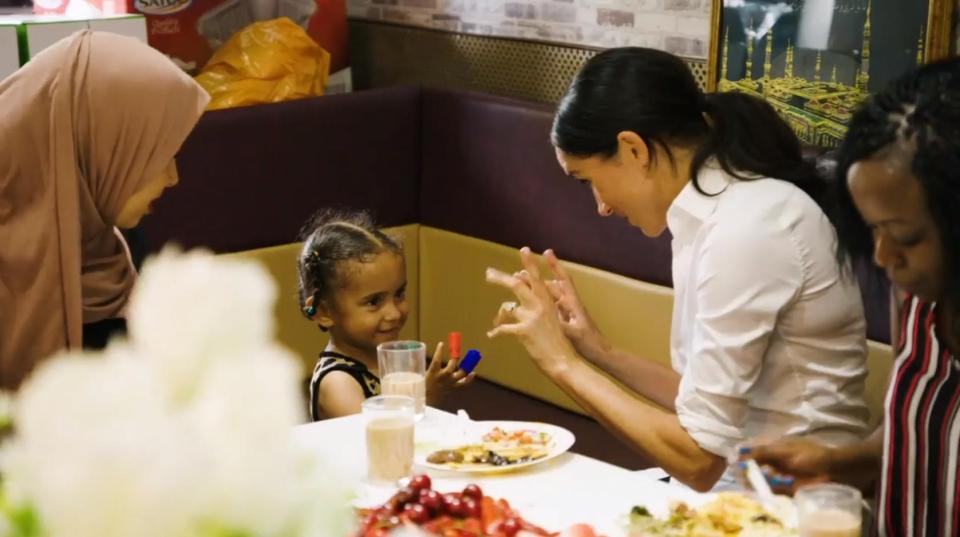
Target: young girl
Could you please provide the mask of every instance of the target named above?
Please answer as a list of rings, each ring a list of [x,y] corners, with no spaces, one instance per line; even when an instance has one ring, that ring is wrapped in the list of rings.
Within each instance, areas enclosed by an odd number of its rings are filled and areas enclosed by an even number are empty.
[[[364,212],[348,213],[322,211],[305,226],[302,236],[304,243],[299,259],[300,308],[322,331],[331,333],[329,343],[315,366],[310,385],[310,412],[313,420],[359,413],[362,401],[380,393],[377,359],[377,345],[396,340],[407,319],[408,307],[405,295],[407,280],[402,244],[376,227],[370,215]],[[452,359],[442,365],[442,343],[437,346],[426,375],[428,405],[436,405],[453,388],[469,385],[475,377],[458,369],[458,360]]]

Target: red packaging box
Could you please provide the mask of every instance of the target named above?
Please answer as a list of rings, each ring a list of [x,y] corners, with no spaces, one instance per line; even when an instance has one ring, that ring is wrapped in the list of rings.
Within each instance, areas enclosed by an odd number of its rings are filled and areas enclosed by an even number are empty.
[[[192,74],[199,72],[215,51],[237,31],[256,21],[287,17],[305,29],[316,42],[331,54],[331,74],[348,66],[346,0],[126,0],[126,9],[131,13],[141,13],[147,18],[148,43],[168,56],[182,68]]]

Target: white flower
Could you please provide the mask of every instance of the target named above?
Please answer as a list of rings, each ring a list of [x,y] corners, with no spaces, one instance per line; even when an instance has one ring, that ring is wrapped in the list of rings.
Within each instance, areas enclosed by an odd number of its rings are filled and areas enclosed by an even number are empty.
[[[16,406],[17,434],[3,456],[4,471],[18,496],[26,499],[37,511],[50,536],[92,537],[129,536],[155,537],[188,535],[200,504],[185,485],[200,464],[199,451],[176,420],[166,412],[164,393],[154,374],[120,347],[101,357],[70,355],[47,362],[24,386]]]
[[[217,360],[236,361],[238,356],[272,342],[275,333],[272,307],[276,296],[275,285],[264,269],[257,263],[225,260],[201,251],[180,254],[174,249],[169,248],[146,264],[127,310],[130,337],[139,354],[148,359],[154,360],[167,385],[174,390],[174,398],[180,402],[192,396],[196,381],[204,375],[204,370]]]
[[[147,264],[129,307],[130,341],[115,343],[102,355],[68,354],[46,362],[24,385],[14,405],[16,436],[3,448],[0,459],[7,495],[34,508],[49,537],[196,537],[213,528],[262,537],[321,537],[346,535],[350,522],[345,485],[324,462],[292,442],[291,427],[303,420],[297,361],[273,340],[273,283],[262,268],[249,262],[217,258],[205,253],[178,254],[169,250]]]
[[[265,537],[282,534],[283,525],[288,519],[294,498],[290,496],[290,480],[296,477],[291,470],[290,428],[299,421],[301,404],[297,396],[297,367],[287,354],[273,349],[265,349],[256,356],[239,356],[235,363],[222,362],[211,366],[198,388],[194,403],[186,411],[185,417],[210,451],[210,464],[205,470],[203,487],[209,487],[206,497],[214,501],[207,509],[217,520],[229,522],[231,526],[249,528],[254,535]]]

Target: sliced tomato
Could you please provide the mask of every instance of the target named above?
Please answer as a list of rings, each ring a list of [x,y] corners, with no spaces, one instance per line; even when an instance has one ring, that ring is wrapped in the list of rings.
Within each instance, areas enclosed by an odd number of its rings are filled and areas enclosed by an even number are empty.
[[[467,518],[462,521],[461,529],[469,535],[479,537],[484,535],[484,528],[480,519],[476,518]]]
[[[550,532],[540,527],[535,525],[524,519],[520,517],[517,517],[519,522],[521,526],[521,530],[543,536],[555,536],[559,535],[559,532]]]
[[[501,505],[492,498],[488,496],[484,496],[481,501],[481,521],[484,531],[488,534],[492,534],[496,526],[508,516]]]
[[[593,527],[587,524],[574,524],[562,533],[562,537],[598,537]]]
[[[442,535],[446,529],[454,528],[456,525],[456,521],[451,517],[447,515],[444,515],[427,522],[420,527],[431,534]]]

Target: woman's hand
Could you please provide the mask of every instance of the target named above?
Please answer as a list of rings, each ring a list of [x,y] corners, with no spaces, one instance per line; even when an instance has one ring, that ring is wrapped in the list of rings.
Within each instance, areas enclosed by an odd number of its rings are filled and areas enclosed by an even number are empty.
[[[528,352],[540,368],[550,375],[565,367],[568,360],[575,358],[575,352],[565,333],[560,314],[546,282],[542,280],[537,262],[529,248],[520,249],[521,262],[524,269],[521,273],[510,275],[491,268],[487,269],[486,278],[488,282],[510,289],[520,303],[507,303],[502,306],[494,321],[494,327],[487,335],[492,338],[505,334],[517,336]]]
[[[796,489],[808,484],[832,481],[831,469],[833,462],[833,449],[813,441],[801,438],[793,438],[770,444],[742,448],[741,458],[754,458],[762,467],[769,468],[767,477],[775,491],[792,495]]]
[[[590,360],[604,352],[607,346],[606,342],[583,305],[573,282],[561,264],[559,259],[551,248],[544,252],[543,256],[555,278],[544,283],[554,299],[558,314],[565,334],[579,353]]]
[[[443,363],[443,342],[437,345],[430,364],[426,372],[426,391],[427,403],[431,406],[436,406],[444,400],[453,389],[465,387],[474,381],[476,374],[472,373],[468,374],[458,368],[460,360],[452,358]]]

